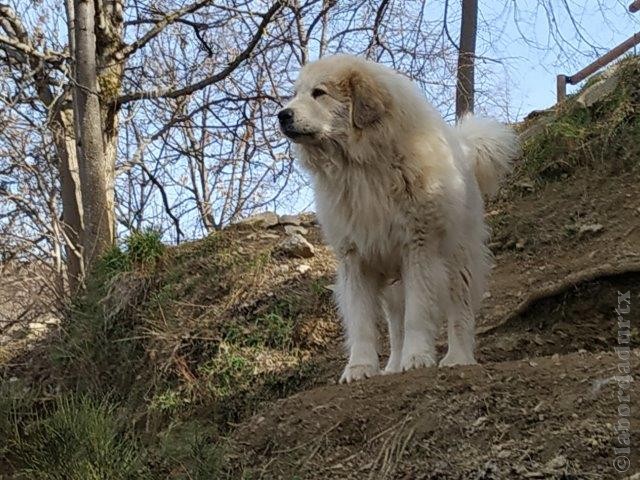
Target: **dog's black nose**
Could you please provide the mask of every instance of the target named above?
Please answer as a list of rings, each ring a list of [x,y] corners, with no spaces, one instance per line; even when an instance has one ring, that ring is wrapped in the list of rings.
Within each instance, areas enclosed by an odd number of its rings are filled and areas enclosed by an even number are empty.
[[[286,108],[278,112],[278,118],[281,125],[284,126],[291,124],[293,120],[294,114],[293,110],[290,108]]]

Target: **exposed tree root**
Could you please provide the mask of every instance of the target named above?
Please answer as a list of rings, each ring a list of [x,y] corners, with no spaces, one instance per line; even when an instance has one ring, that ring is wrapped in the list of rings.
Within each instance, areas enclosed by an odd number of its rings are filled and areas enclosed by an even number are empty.
[[[560,281],[545,285],[529,294],[513,311],[508,314],[497,324],[479,332],[479,334],[484,335],[492,333],[499,329],[511,321],[527,312],[531,307],[542,300],[556,296],[565,292],[570,289],[579,285],[599,279],[610,277],[614,277],[631,273],[640,273],[640,263],[625,263],[616,265],[607,264],[583,270],[570,274]]]

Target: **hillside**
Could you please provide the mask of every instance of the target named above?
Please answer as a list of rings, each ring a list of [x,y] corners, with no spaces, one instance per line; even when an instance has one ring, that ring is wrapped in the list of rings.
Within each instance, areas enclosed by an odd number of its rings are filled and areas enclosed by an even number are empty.
[[[397,375],[383,376],[349,386],[335,384],[343,366],[341,331],[331,298],[335,259],[324,244],[312,213],[288,218],[264,214],[192,243],[166,248],[153,233],[136,234],[106,256],[93,276],[86,295],[75,302],[63,324],[31,346],[4,350],[0,376],[0,478],[86,479],[121,478],[403,479],[624,478],[640,471],[638,382],[630,382],[631,465],[620,478],[614,468],[620,385],[619,328],[616,322],[620,292],[630,291],[630,352],[628,362],[632,374],[640,368],[639,330],[640,307],[640,63],[632,57],[599,78],[590,80],[585,90],[555,109],[538,113],[519,126],[525,152],[499,195],[487,208],[496,263],[478,322],[478,366],[444,369],[430,368]]]

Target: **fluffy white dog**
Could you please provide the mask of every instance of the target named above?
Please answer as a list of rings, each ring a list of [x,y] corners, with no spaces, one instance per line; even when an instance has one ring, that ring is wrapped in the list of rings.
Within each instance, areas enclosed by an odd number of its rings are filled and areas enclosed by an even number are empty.
[[[326,238],[340,259],[336,293],[348,340],[349,360],[340,382],[349,382],[379,374],[377,326],[384,312],[387,319],[391,351],[384,373],[390,373],[436,364],[435,340],[442,317],[448,319],[448,352],[439,365],[474,364],[475,312],[481,300],[491,264],[482,193],[491,194],[518,151],[516,133],[496,122],[467,116],[456,128],[448,125],[409,79],[386,67],[353,56],[341,55],[324,58],[304,66],[297,81],[295,96],[278,115],[282,132],[295,143],[298,157],[313,179],[318,217]]]

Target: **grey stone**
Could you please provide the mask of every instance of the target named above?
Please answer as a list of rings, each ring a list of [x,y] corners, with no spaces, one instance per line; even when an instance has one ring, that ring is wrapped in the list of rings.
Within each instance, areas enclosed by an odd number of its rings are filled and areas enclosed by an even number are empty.
[[[279,224],[279,220],[277,215],[273,212],[263,212],[246,218],[236,222],[236,224],[243,225],[248,225],[262,227],[267,228],[275,226]]]
[[[312,244],[307,241],[302,235],[296,233],[285,238],[279,245],[279,251],[280,251],[287,256],[294,258],[308,258],[313,257],[315,253],[315,249]]]
[[[292,225],[297,226],[301,225],[302,221],[300,217],[297,215],[281,215],[279,218],[279,223],[283,225]]]
[[[285,232],[286,234],[291,235],[295,234],[306,235],[308,232],[307,228],[297,225],[286,225],[284,226]]]

